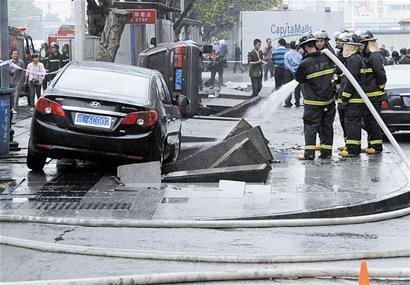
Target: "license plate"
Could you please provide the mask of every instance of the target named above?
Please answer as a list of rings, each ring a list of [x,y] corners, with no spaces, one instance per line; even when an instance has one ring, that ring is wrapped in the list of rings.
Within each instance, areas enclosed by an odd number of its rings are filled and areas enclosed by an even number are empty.
[[[175,69],[175,81],[174,90],[177,91],[182,91],[183,87],[183,74],[182,69]]]
[[[92,127],[101,128],[110,128],[111,126],[111,122],[112,118],[108,116],[93,115],[89,114],[80,113],[76,113],[75,118],[74,124],[77,125]]]
[[[410,96],[404,96],[403,99],[404,103],[406,106],[410,106]]]

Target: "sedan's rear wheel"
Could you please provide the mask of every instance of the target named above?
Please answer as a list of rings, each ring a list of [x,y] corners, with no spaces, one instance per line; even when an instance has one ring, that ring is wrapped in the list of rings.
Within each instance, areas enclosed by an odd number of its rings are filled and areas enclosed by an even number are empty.
[[[45,156],[34,152],[29,149],[27,155],[27,167],[33,170],[34,171],[38,171],[43,169],[45,165],[47,157]]]

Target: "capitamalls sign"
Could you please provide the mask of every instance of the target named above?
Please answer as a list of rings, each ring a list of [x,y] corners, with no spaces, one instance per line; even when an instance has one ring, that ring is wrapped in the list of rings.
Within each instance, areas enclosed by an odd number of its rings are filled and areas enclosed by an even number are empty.
[[[286,24],[281,26],[273,24],[271,27],[271,31],[274,36],[277,37],[284,37],[289,36],[300,35],[307,32],[311,33],[313,32],[313,28],[311,25],[307,24],[299,24],[289,25],[287,22]]]

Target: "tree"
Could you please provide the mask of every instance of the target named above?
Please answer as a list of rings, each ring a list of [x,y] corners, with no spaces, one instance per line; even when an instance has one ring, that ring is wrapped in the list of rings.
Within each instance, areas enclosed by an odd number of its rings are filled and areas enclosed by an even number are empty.
[[[121,38],[125,25],[128,23],[130,16],[127,11],[118,9],[110,9],[110,11],[106,20],[104,28],[99,41],[99,48],[97,52],[97,61],[114,62],[120,43]]]
[[[23,27],[27,28],[27,32],[31,35],[33,39],[43,39],[42,11],[42,10],[34,5],[34,0],[13,0],[8,2],[8,17],[9,25],[17,27]]]
[[[256,0],[252,1],[246,0],[216,0],[212,1],[202,0],[197,0],[194,6],[194,10],[191,16],[203,22],[204,26],[204,39],[209,40],[213,37],[224,38],[226,39],[230,37],[230,33],[235,23],[239,16],[240,11],[250,11],[265,10],[273,8],[282,1],[276,0]]]
[[[112,6],[112,0],[87,0],[87,16],[88,30],[89,34],[95,36],[100,37],[103,31],[107,16],[108,16],[110,7]]]

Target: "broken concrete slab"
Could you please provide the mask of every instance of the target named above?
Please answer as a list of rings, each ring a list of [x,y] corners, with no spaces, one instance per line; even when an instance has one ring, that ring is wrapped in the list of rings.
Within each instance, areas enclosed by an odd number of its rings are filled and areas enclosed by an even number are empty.
[[[209,108],[215,112],[221,112],[229,108],[232,108],[247,101],[239,99],[221,98],[217,97],[215,98],[208,98],[202,99],[202,104],[205,108]]]
[[[252,125],[248,123],[245,119],[241,119],[239,122],[231,131],[225,138],[224,140],[226,140],[239,134],[252,128]]]
[[[264,163],[266,164],[252,165],[246,165],[230,167],[214,168],[194,170],[180,171],[169,173],[163,176],[162,182],[175,182],[173,183],[182,182],[188,183],[205,182],[218,182],[221,180],[228,180],[248,182],[254,182],[256,183],[261,182],[265,182],[271,169],[270,164]]]
[[[206,116],[197,115],[192,118],[194,119],[202,120],[221,121],[240,121],[241,119],[242,118],[228,117],[224,117]]]
[[[251,98],[252,92],[247,92],[234,89],[226,87],[222,87],[220,91],[219,92],[219,97],[221,98],[225,98],[238,99],[247,100]]]
[[[246,138],[234,146],[222,156],[209,167],[212,168],[224,167],[244,165],[255,164],[261,164],[266,162],[266,160],[258,150],[252,143],[252,141],[248,138]]]
[[[273,159],[272,154],[265,141],[266,140],[260,127],[258,126],[237,135],[199,152],[187,157],[186,158],[164,166],[163,172],[166,173],[185,170],[204,169],[208,168],[237,144],[244,140],[245,138],[249,138],[252,144],[261,155],[265,163]],[[253,162],[248,163],[244,162],[244,164],[249,164]]]
[[[154,162],[140,163],[130,164],[126,165],[122,165],[117,168],[117,175],[121,181],[121,185],[118,186],[114,189],[123,191],[130,190],[137,190],[135,189],[150,187],[154,189],[159,189],[161,185],[161,163],[158,161],[152,161]]]

